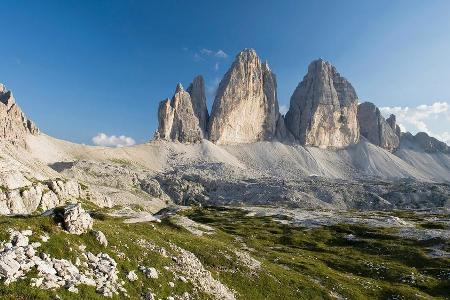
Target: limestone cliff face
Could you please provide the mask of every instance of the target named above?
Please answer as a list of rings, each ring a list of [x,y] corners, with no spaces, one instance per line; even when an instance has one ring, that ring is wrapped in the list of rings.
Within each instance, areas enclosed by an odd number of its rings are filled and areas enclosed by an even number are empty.
[[[195,77],[193,81],[188,88],[187,91],[190,95],[195,116],[198,118],[199,126],[202,130],[203,136],[207,136],[206,131],[207,133],[207,124],[209,116],[206,103],[205,88],[203,77],[199,75],[199,76]]]
[[[14,98],[12,92],[7,90],[3,84],[0,84],[0,138],[25,147],[25,138],[26,134],[36,134],[40,131],[31,120],[28,120],[20,108],[16,103]]]
[[[281,117],[279,111],[276,87],[276,79],[266,62],[262,64],[254,49],[243,49],[236,57],[234,62],[220,83],[213,106],[208,126],[209,138],[212,141],[220,144],[247,143],[265,140],[270,140],[277,137],[277,131],[281,131],[278,135],[284,134],[283,128],[277,129],[277,123],[279,123]]]
[[[400,140],[401,134],[401,130],[399,126],[396,122],[396,116],[393,114],[391,114],[388,119],[386,119],[387,122],[398,137]]]
[[[372,143],[389,151],[392,151],[399,147],[399,138],[391,127],[381,114],[379,109],[372,103],[368,102],[364,102],[358,106],[358,119],[360,126],[361,135],[368,139]],[[393,119],[390,120],[392,123]]]
[[[171,100],[168,99],[160,102],[158,114],[159,126],[155,136],[156,139],[160,139],[183,142],[199,142],[203,137],[203,133],[199,124],[199,120],[195,114],[190,94],[184,90],[181,84],[178,84],[174,95]]]
[[[289,111],[286,115],[286,123],[287,127],[301,144],[320,147],[324,148],[328,147],[339,148],[348,146],[359,141],[359,128],[357,120],[357,96],[355,91],[351,84],[337,72],[337,70],[328,62],[320,59],[312,62],[309,66],[308,71],[302,82],[299,83],[291,98]]]

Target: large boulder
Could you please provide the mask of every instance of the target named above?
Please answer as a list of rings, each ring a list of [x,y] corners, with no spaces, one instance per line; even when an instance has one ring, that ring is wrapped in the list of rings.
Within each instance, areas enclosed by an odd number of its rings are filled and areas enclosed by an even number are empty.
[[[0,84],[0,138],[7,140],[13,143],[21,146],[25,146],[25,138],[27,134],[32,134],[34,135],[39,133],[39,131],[35,124],[31,121],[27,119],[25,115],[15,101],[15,99],[11,91],[7,90],[3,84]]]
[[[178,84],[174,95],[171,100],[168,99],[161,102],[159,106],[158,116],[159,126],[154,138],[159,139],[183,142],[198,142],[202,140],[203,136],[203,131],[200,126],[199,120],[194,111],[194,108],[190,94],[184,90],[181,84]]]
[[[281,116],[278,107],[276,77],[269,67],[267,63],[262,63],[256,53],[253,49],[245,49],[237,55],[231,67],[220,82],[214,102],[208,126],[209,138],[213,142],[221,144],[248,143],[265,140],[271,140],[286,133],[277,131]]]
[[[329,147],[340,148],[359,142],[359,128],[357,120],[357,96],[355,90],[349,82],[337,72],[336,68],[326,61],[320,59],[312,62],[309,66],[307,74],[299,84],[291,97],[289,110],[286,116],[286,123],[287,127],[299,142],[304,145],[316,146],[324,148]]]
[[[80,203],[75,204],[71,204],[64,208],[64,226],[67,231],[72,234],[80,235],[92,229],[93,225],[93,220],[89,214],[89,213],[85,212]]]
[[[363,136],[372,143],[389,151],[392,151],[398,148],[399,144],[399,138],[389,123],[385,120],[380,111],[373,103],[368,102],[364,102],[358,106],[358,123],[359,121],[361,135]],[[397,126],[395,122],[395,116],[389,120],[394,128]]]

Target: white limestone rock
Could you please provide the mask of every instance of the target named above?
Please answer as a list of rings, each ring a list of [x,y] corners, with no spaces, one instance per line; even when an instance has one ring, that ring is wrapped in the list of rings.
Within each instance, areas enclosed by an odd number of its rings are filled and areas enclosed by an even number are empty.
[[[158,114],[159,126],[155,134],[155,138],[158,139],[177,141],[186,143],[202,141],[203,136],[203,131],[200,126],[199,120],[194,111],[194,106],[190,94],[184,90],[181,84],[178,84],[174,95],[171,100],[168,99],[160,103]]]
[[[329,147],[336,148],[341,148],[359,142],[359,128],[357,118],[357,96],[355,90],[349,82],[337,72],[336,68],[326,61],[320,59],[314,61],[309,65],[307,74],[299,84],[291,97],[289,110],[285,117],[287,127],[290,131],[301,144],[325,148]]]
[[[78,235],[82,234],[93,228],[93,220],[90,216],[89,213],[85,212],[80,203],[76,203],[78,204],[73,204],[65,207],[64,212],[64,226],[66,230],[70,233]]]
[[[101,231],[94,231],[94,235],[96,239],[102,246],[107,247],[108,243],[107,239],[103,232]]]
[[[281,117],[279,110],[276,90],[277,86],[275,76],[270,69],[267,63],[262,63],[256,53],[253,49],[245,49],[237,55],[231,67],[220,82],[214,102],[208,126],[209,139],[214,142],[220,144],[247,143],[274,139],[277,135],[277,125]]]
[[[131,282],[135,282],[134,281],[138,280],[138,277],[134,270],[130,271],[127,275],[127,279]]]
[[[0,83],[0,138],[8,141],[14,144],[24,147],[26,146],[25,140],[26,134],[31,134],[35,135],[40,132],[33,122],[27,119],[25,115],[17,104],[11,91],[8,91],[4,85]]]

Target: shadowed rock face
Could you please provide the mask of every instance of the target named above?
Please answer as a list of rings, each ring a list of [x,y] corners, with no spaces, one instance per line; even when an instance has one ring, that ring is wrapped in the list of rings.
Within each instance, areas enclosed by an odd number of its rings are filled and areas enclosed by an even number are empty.
[[[266,62],[262,64],[254,49],[244,49],[237,56],[234,62],[220,83],[213,106],[208,128],[210,140],[219,144],[236,143],[247,143],[265,140],[270,140],[277,137],[277,124],[280,119],[276,88],[276,79]],[[284,134],[282,126],[278,135]]]
[[[359,138],[359,128],[357,120],[357,96],[355,91],[351,84],[337,72],[335,68],[329,63],[321,59],[312,62],[309,66],[308,71],[302,82],[299,83],[291,98],[289,111],[286,115],[286,123],[287,127],[300,142],[301,144],[322,147],[332,147],[341,148],[358,142]]]
[[[190,94],[184,90],[181,84],[178,84],[173,98],[165,100],[160,103],[158,112],[159,126],[154,138],[183,142],[199,142],[203,137],[203,132],[199,125],[199,120],[195,114]]]
[[[418,148],[426,152],[430,153],[434,153],[438,152],[450,154],[450,147],[445,143],[440,141],[433,137],[430,137],[426,132],[422,132],[417,133],[414,137],[410,132],[406,132],[401,135],[401,143],[402,147],[409,148]]]
[[[25,138],[26,134],[36,134],[40,131],[31,120],[28,120],[20,108],[16,103],[14,98],[12,92],[7,90],[3,84],[0,84],[0,138],[2,138],[23,146],[25,145]]]
[[[399,144],[399,138],[388,122],[384,118],[381,114],[379,109],[372,103],[368,102],[364,102],[358,106],[358,120],[359,122],[361,135],[368,139],[372,143],[387,150],[392,151],[398,148]],[[394,126],[398,126],[395,123],[395,116],[389,120]]]
[[[195,116],[196,116],[199,122],[199,126],[201,129],[204,137],[206,137],[208,117],[209,118],[206,102],[204,78],[202,76],[197,76],[190,85],[187,90],[190,95]]]
[[[386,119],[387,122],[398,137],[400,140],[401,134],[401,130],[399,126],[396,122],[396,116],[392,114],[391,114],[388,119]]]

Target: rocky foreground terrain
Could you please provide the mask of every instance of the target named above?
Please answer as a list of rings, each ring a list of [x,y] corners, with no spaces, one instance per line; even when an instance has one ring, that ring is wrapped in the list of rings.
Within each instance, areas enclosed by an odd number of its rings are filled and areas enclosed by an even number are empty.
[[[160,299],[447,299],[450,292],[450,219],[450,147],[425,133],[402,133],[393,114],[386,120],[374,104],[359,101],[355,89],[330,63],[320,59],[313,62],[292,95],[289,112],[284,116],[279,112],[276,77],[267,62],[262,63],[254,50],[246,49],[239,53],[220,84],[211,112],[207,109],[203,77],[197,76],[186,90],[178,83],[173,97],[160,103],[158,117],[159,125],[153,140],[144,144],[120,148],[95,147],[58,140],[43,133],[22,112],[10,91],[0,84],[0,241],[0,297],[7,299],[100,299],[106,298]]]

